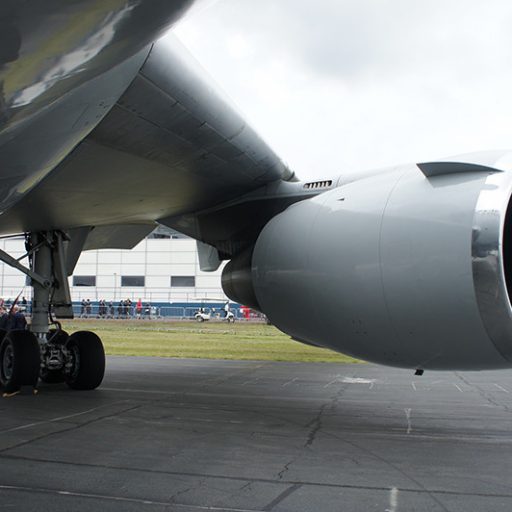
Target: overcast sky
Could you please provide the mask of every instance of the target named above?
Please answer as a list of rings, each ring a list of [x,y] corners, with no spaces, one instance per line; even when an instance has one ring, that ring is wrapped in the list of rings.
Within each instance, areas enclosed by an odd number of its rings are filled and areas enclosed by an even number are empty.
[[[348,170],[375,168],[406,162],[426,161],[449,155],[488,149],[512,149],[512,2],[503,0],[206,0],[176,28],[177,35],[232,99],[252,125],[301,178],[338,174]]]

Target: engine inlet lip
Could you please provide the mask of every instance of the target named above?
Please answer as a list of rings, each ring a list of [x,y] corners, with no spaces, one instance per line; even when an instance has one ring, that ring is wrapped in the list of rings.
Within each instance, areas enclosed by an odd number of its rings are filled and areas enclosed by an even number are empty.
[[[512,172],[504,172],[498,171],[488,175],[483,188],[478,198],[473,219],[472,240],[472,268],[474,288],[479,312],[486,331],[497,350],[507,360],[512,362],[512,305],[510,297],[512,290],[507,288],[507,280],[512,285],[512,261],[507,262],[505,256],[511,249],[504,250],[512,241],[512,233],[508,234],[505,230],[512,230]]]

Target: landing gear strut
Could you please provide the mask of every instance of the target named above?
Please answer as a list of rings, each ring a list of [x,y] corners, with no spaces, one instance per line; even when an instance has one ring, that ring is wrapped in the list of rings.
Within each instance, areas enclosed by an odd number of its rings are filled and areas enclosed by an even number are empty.
[[[71,389],[90,390],[99,386],[103,379],[105,368],[105,356],[102,342],[96,334],[86,331],[80,331],[70,335],[62,329],[60,323],[53,320],[53,314],[59,318],[73,318],[72,302],[67,277],[71,275],[84,243],[86,236],[77,236],[79,245],[71,246],[69,237],[59,231],[26,234],[26,247],[29,264],[28,268],[0,249],[0,261],[20,270],[29,277],[33,290],[33,295],[30,331],[22,330],[0,331],[0,383],[4,388],[4,396],[15,394],[25,385],[31,386],[36,393],[39,379],[47,383],[66,382]]]

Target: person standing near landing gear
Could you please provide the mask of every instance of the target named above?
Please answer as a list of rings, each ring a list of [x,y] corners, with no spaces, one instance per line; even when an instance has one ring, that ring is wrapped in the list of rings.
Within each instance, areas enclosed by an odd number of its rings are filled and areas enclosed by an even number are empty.
[[[0,309],[0,334],[2,338],[10,331],[25,331],[27,328],[27,322],[25,316],[19,311],[18,306],[13,305],[8,313],[3,306]],[[3,398],[14,396],[20,392],[19,386],[13,385],[7,385],[3,394]],[[4,362],[4,366],[3,371],[9,372],[10,368],[9,365]],[[3,358],[8,364],[9,362],[9,357]],[[35,386],[34,382],[34,393],[37,393]]]
[[[0,328],[7,332],[13,330],[23,330],[27,329],[27,322],[25,317],[19,310],[18,306],[14,305],[8,313],[2,307],[2,313],[0,317]]]

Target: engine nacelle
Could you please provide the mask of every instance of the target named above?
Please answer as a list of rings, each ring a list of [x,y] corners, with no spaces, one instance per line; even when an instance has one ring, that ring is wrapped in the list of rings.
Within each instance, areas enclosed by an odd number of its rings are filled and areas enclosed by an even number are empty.
[[[258,304],[275,325],[296,339],[326,347],[377,363],[409,368],[473,370],[512,367],[512,311],[509,294],[512,290],[512,210],[509,206],[512,189],[512,172],[497,169],[461,163],[442,163],[397,167],[348,184],[292,206],[269,222],[258,238],[252,257],[252,283]]]

